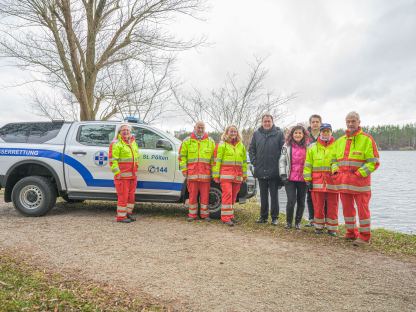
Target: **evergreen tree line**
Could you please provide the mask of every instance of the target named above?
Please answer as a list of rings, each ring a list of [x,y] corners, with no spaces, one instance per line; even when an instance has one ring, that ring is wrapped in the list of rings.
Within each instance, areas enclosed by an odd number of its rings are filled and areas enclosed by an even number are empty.
[[[416,150],[416,123],[412,124],[400,125],[385,125],[368,127],[364,126],[363,131],[372,135],[378,146],[380,150]],[[336,139],[341,136],[345,133],[345,129],[337,129],[333,134]]]
[[[401,125],[390,125],[374,126],[370,127],[364,126],[363,130],[373,136],[380,150],[416,150],[416,123],[412,124]],[[244,131],[242,133],[244,144],[248,145],[253,131]],[[218,132],[210,132],[209,135],[218,143],[220,140],[222,133]],[[182,140],[189,136],[191,132],[181,132],[174,135],[179,139]],[[345,134],[345,129],[338,129],[333,132],[334,137],[337,138]]]

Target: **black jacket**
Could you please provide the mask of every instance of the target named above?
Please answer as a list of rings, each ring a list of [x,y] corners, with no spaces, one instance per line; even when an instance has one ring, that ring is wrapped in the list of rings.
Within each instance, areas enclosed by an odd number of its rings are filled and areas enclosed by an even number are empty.
[[[261,179],[279,178],[279,160],[282,148],[284,144],[284,135],[281,128],[273,126],[268,132],[261,127],[256,131],[254,133],[250,144],[249,151],[250,160],[254,167],[254,177]]]

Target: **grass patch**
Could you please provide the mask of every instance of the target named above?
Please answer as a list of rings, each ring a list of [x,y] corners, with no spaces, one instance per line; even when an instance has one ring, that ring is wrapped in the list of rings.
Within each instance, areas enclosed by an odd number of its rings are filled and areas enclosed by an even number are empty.
[[[241,219],[242,223],[242,228],[249,231],[256,232],[266,232],[275,234],[281,237],[305,240],[326,244],[336,244],[340,246],[350,246],[354,248],[351,243],[342,239],[346,232],[344,224],[339,226],[339,237],[331,237],[327,235],[316,235],[313,228],[302,227],[301,231],[293,229],[287,230],[283,228],[286,223],[286,216],[280,213],[279,220],[279,224],[276,228],[275,226],[254,223],[258,217],[260,208],[256,202],[250,202],[241,206],[237,206],[236,211],[236,217]],[[416,235],[406,234],[383,229],[374,229],[370,232],[372,233],[371,244],[362,249],[379,252],[388,255],[405,256],[416,256]],[[306,220],[302,220],[302,225],[307,224]]]
[[[84,282],[73,280],[65,280],[62,275],[50,274],[44,271],[38,270],[29,265],[22,260],[17,260],[12,256],[2,253],[0,256],[0,311],[71,311],[165,311],[166,309],[162,306],[143,301],[137,298],[133,298],[126,292],[106,289],[97,284]]]

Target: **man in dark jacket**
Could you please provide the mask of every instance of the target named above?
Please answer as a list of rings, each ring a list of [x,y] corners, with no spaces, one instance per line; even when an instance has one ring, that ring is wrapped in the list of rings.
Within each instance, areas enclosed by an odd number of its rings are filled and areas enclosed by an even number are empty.
[[[261,204],[260,218],[255,222],[260,223],[267,223],[269,210],[269,202],[268,198],[270,191],[271,203],[271,216],[273,225],[277,225],[277,221],[279,214],[278,189],[281,182],[279,175],[279,160],[284,141],[284,135],[281,129],[273,124],[273,117],[269,114],[262,115],[262,125],[258,130],[254,132],[250,145],[249,150],[250,161],[254,167],[254,175],[259,181]]]

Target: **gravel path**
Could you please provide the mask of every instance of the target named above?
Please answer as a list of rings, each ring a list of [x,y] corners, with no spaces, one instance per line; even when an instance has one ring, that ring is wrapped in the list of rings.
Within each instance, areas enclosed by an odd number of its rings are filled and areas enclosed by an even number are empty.
[[[67,205],[59,204],[48,216],[39,218],[28,218],[20,216],[10,204],[6,204],[0,199],[0,248],[17,249],[30,254],[51,270],[65,273],[72,272],[98,282],[105,282],[135,291],[143,292],[168,304],[175,310],[192,311],[410,311],[416,311],[416,264],[368,252],[338,247],[319,247],[300,241],[292,241],[260,234],[246,233],[236,228],[228,228],[219,224],[187,223],[184,218],[161,218],[149,215],[141,216],[137,222],[130,224],[118,224],[112,221],[114,212],[108,209],[97,210],[89,206],[85,209],[71,208]]]

